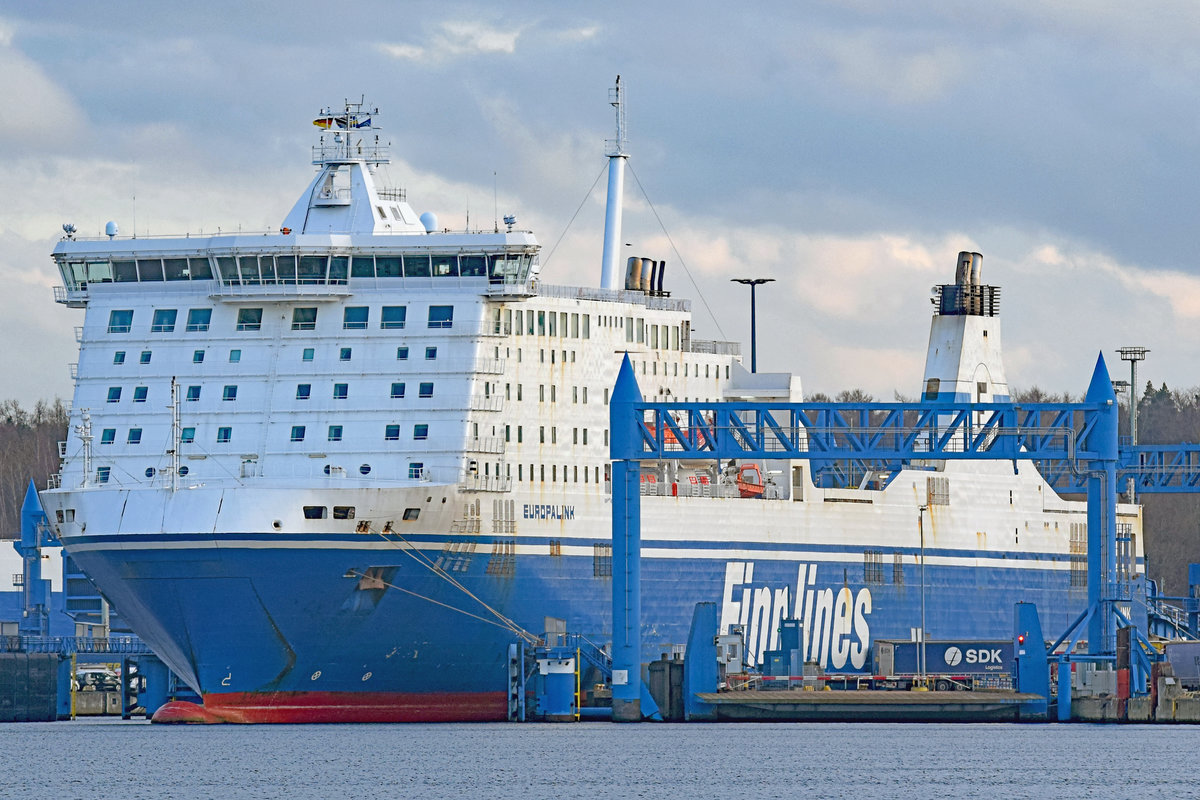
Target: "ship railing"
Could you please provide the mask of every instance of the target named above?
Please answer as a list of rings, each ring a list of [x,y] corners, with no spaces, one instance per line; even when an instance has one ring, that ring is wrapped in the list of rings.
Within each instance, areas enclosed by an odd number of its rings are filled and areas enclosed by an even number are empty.
[[[141,640],[135,637],[65,637],[22,635],[0,636],[0,652],[21,653],[34,653],[148,655],[153,653]]]
[[[61,488],[62,477],[61,473],[56,473],[49,476],[47,480],[47,489],[57,489]]]
[[[211,298],[219,300],[230,299],[293,299],[326,300],[333,301],[352,294],[344,282],[302,279],[296,282],[262,283],[249,284],[218,282],[217,289],[209,294]]]
[[[470,359],[438,359],[437,366],[439,372],[444,374],[457,373],[503,374],[507,362],[502,358],[472,358]]]
[[[468,452],[496,454],[502,454],[505,450],[505,442],[503,437],[497,436],[492,437],[475,437],[468,439],[466,448]]]
[[[55,302],[60,304],[64,304],[70,307],[80,307],[85,306],[89,296],[86,284],[82,284],[77,288],[69,289],[63,286],[53,286],[53,294]]]
[[[477,411],[499,412],[503,410],[503,398],[498,395],[485,396],[483,395],[474,395],[470,401],[470,410]]]
[[[511,477],[503,476],[469,474],[461,481],[460,490],[466,492],[511,492],[512,482]]]
[[[651,295],[639,291],[627,290],[604,289],[595,287],[577,287],[539,283],[532,288],[538,296],[607,302],[614,302],[643,305],[649,309],[686,312],[691,308],[690,300]]]
[[[72,380],[78,380],[79,366],[77,361],[72,363],[68,364],[69,375]]]
[[[685,352],[722,355],[732,355],[736,356],[741,354],[741,346],[739,342],[693,339],[689,337],[684,348]]]
[[[735,483],[721,483],[714,481],[701,482],[681,481],[672,482],[656,479],[653,475],[643,475],[643,480],[640,485],[640,496],[724,497],[741,497],[741,492]],[[646,478],[655,478],[651,481]]]
[[[83,343],[83,338],[84,328],[81,326],[74,326],[74,335],[76,343]]]

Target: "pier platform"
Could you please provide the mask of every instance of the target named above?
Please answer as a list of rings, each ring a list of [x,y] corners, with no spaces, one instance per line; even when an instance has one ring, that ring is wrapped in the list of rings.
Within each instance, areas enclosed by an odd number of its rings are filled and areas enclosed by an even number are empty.
[[[787,690],[754,690],[697,694],[698,698],[714,707],[717,719],[723,721],[817,721],[840,722],[956,722],[1017,721],[1020,704],[1040,699],[1037,695],[1010,691],[872,691],[838,690],[820,691],[791,689]]]

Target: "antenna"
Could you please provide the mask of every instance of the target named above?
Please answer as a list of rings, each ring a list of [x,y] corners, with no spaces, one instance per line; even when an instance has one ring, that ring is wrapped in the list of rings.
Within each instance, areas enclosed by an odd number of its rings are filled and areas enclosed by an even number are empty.
[[[626,129],[624,99],[625,91],[618,74],[614,88],[609,90],[609,101],[615,110],[616,120],[616,138],[606,142],[606,155],[609,160],[607,197],[600,288],[617,289],[618,285],[616,264],[618,252],[618,243],[621,239],[623,186],[625,161],[628,157],[626,150]]]
[[[499,229],[498,200],[498,180],[496,170],[493,174],[494,180],[494,232],[498,233]]]

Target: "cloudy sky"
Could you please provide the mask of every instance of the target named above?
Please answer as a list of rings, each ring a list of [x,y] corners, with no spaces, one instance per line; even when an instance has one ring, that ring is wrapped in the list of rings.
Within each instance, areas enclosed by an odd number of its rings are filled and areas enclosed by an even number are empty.
[[[952,280],[958,250],[983,252],[985,282],[1002,285],[1009,384],[1082,392],[1097,352],[1133,344],[1152,348],[1141,375],[1177,387],[1200,385],[1200,276],[1194,219],[1200,206],[1200,7],[1196,3],[1000,0],[990,3],[857,1],[762,3],[751,11],[724,3],[218,2],[180,10],[174,4],[63,2],[0,6],[0,169],[3,175],[0,227],[0,399],[69,398],[79,312],[54,305],[50,289],[60,281],[49,255],[65,221],[94,236],[110,219],[143,235],[276,228],[310,178],[311,118],[320,107],[361,95],[378,107],[396,156],[387,173],[419,212],[434,210],[443,226],[490,225],[495,212],[512,213],[543,242],[543,278],[558,284],[598,283],[603,207],[603,146],[614,125],[606,94],[618,72],[628,88],[629,150],[624,238],[640,254],[668,259],[668,288],[693,300],[700,337],[749,340],[749,297],[729,277],[775,277],[759,298],[759,369],[797,371],[809,392],[861,387],[882,400],[918,391],[927,338],[930,286]]]

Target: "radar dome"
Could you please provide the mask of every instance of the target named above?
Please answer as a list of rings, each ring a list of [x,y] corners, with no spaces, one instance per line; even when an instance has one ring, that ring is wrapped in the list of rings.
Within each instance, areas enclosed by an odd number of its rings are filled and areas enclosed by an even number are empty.
[[[105,230],[105,234],[111,238],[116,236],[118,233],[118,224],[114,221],[110,221],[106,223]]]
[[[423,212],[419,218],[427,233],[433,233],[437,228],[437,216],[432,212]]]

